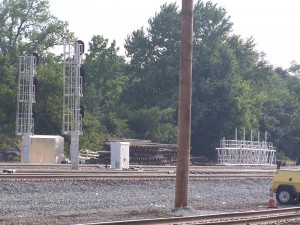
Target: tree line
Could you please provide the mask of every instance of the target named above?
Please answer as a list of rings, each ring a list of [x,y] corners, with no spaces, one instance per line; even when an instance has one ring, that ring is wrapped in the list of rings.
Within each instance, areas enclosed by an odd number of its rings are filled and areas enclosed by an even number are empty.
[[[216,159],[216,149],[221,138],[234,139],[236,127],[241,138],[244,129],[249,132],[245,138],[250,138],[250,129],[256,135],[267,132],[267,140],[273,143],[279,154],[295,159],[300,157],[298,149],[300,145],[300,84],[298,76],[300,66],[294,61],[288,69],[275,67],[265,60],[265,53],[256,51],[254,38],[244,38],[232,32],[233,24],[225,9],[210,1],[206,2],[199,0],[194,5],[194,28],[192,114],[191,153],[196,156],[205,156],[212,160]],[[149,19],[147,28],[142,27],[127,35],[124,46],[127,56],[120,56],[114,40],[110,41],[100,34],[95,34],[87,44],[83,64],[85,75],[83,104],[85,108],[85,116],[83,120],[83,133],[80,137],[80,149],[99,150],[105,140],[112,137],[146,139],[161,143],[177,143],[177,125],[181,11],[177,3],[166,3]],[[75,41],[75,35],[68,28],[68,22],[59,20],[50,13],[48,0],[19,0],[15,1],[3,0],[0,3],[0,126],[0,147],[7,148],[21,138],[15,135],[17,98],[18,56],[35,52],[39,53],[39,64],[37,70],[38,85],[36,90],[35,119],[35,134],[60,135],[62,119],[63,75],[63,57],[50,52],[52,47],[66,42],[71,43]],[[70,141],[67,135],[65,141]]]

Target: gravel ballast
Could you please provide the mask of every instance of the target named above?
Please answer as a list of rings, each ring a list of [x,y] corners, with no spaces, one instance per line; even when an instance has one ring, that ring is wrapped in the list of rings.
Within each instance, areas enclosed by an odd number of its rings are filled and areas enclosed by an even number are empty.
[[[139,181],[136,180],[132,181],[35,181],[30,182],[0,181],[0,224],[72,224],[88,222],[100,222],[147,218],[167,217],[167,212],[173,209],[175,196],[175,180],[149,180]],[[221,213],[233,211],[248,211],[253,210],[266,209],[269,196],[269,190],[272,180],[270,179],[256,179],[236,179],[189,181],[189,207],[193,209],[191,212],[199,214],[208,214]]]

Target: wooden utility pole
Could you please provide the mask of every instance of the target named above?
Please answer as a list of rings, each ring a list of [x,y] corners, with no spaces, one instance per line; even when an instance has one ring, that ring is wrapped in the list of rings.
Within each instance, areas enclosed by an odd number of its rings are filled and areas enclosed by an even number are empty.
[[[179,95],[178,129],[178,136],[177,141],[178,147],[177,158],[176,181],[175,207],[184,207],[188,205],[188,191],[189,173],[190,151],[191,127],[191,113],[192,91],[192,60],[193,38],[193,0],[182,0],[182,10],[181,33],[181,42],[180,65]]]

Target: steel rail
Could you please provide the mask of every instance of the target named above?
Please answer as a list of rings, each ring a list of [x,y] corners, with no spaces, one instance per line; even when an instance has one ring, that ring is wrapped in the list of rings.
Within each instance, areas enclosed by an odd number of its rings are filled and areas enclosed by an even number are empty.
[[[154,166],[132,167],[129,169],[118,170],[107,168],[103,166],[96,165],[92,166],[81,164],[79,170],[71,170],[71,165],[51,164],[14,164],[0,163],[0,173],[4,170],[13,170],[19,173],[54,173],[52,172],[61,173],[71,172],[78,173],[97,173],[101,172],[120,173],[127,173],[140,172],[147,173],[145,172],[154,173],[175,173],[177,167],[171,166],[159,166],[161,167]],[[191,166],[189,172],[191,174],[233,174],[240,173],[238,174],[261,173],[267,173],[274,175],[277,169],[270,167],[253,167],[235,166],[231,167],[225,166],[212,166],[208,167],[196,166]]]
[[[77,173],[75,174],[84,173],[101,173],[122,174],[130,174],[137,173],[150,174],[157,173],[155,174],[163,173],[161,174],[171,173],[175,173],[175,171],[173,170],[157,170],[153,171],[145,170],[76,170],[54,169],[13,169],[14,172],[19,173]],[[255,174],[253,173],[262,174],[269,174],[274,175],[276,171],[268,170],[263,170],[265,171],[259,170],[232,170],[220,171],[214,170],[216,171],[210,170],[190,170],[189,174]]]
[[[202,166],[190,165],[189,169],[208,169],[219,170],[231,168],[242,169],[259,169],[263,170],[267,169],[272,169],[276,170],[276,166],[251,165],[250,166],[240,165],[229,165],[231,166],[226,165],[226,166],[222,165]],[[37,163],[14,163],[0,162],[0,167],[6,166],[11,167],[11,166],[20,167],[71,167],[71,165],[69,164],[51,164],[47,163],[43,164]],[[138,167],[146,169],[176,169],[176,165],[164,165],[160,166],[154,165],[138,165],[132,164],[129,166],[134,167]],[[105,165],[103,164],[79,164],[80,169],[81,168],[87,167],[97,167],[97,168],[101,167],[105,167]]]
[[[130,169],[126,169],[120,170],[116,169],[112,169],[99,166],[82,166],[77,170],[71,170],[71,165],[51,164],[37,164],[39,165],[33,164],[34,165],[28,164],[6,164],[0,163],[0,173],[2,169],[3,170],[12,169],[16,170],[20,173],[21,172],[54,172],[52,171],[60,172],[58,171],[65,172],[96,172],[94,173],[101,172],[111,172],[111,173],[115,172],[119,173],[144,172],[153,172],[160,173],[176,171],[176,167],[168,167],[164,166],[158,167],[130,167]],[[264,173],[275,173],[276,169],[271,167],[267,168],[247,167],[222,167],[218,166],[218,167],[214,166],[210,167],[199,167],[191,166],[189,172],[190,173],[247,173],[251,172]]]
[[[77,180],[75,179],[82,180],[80,179],[96,180],[100,179],[103,180],[108,179],[106,180],[113,179],[125,179],[130,180],[135,179],[139,180],[146,179],[175,179],[177,174],[154,174],[156,173],[148,174],[134,173],[130,174],[108,173],[22,173],[18,174],[17,172],[12,174],[0,174],[0,180],[25,180],[23,179],[30,180],[40,180],[63,179],[68,179]],[[248,174],[192,174],[189,176],[191,180],[204,179],[233,179],[237,178],[239,179],[254,178],[252,177],[259,178],[270,178],[274,176],[271,174],[254,174],[250,173]]]
[[[289,221],[291,222],[300,221],[300,207],[295,207],[293,208],[277,209],[257,211],[245,212],[237,212],[222,214],[216,214],[196,216],[182,217],[160,218],[150,219],[132,220],[122,221],[102,222],[94,223],[76,224],[79,225],[135,225],[163,225],[188,224],[209,225],[207,224],[222,225],[232,225],[259,224],[261,225],[266,224],[270,224],[270,222],[276,222],[276,223],[284,221],[285,223]]]

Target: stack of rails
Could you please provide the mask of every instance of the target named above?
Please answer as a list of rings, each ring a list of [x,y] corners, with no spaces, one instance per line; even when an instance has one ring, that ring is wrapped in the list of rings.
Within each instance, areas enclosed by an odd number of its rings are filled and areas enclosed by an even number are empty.
[[[106,164],[110,164],[110,154],[106,154],[110,152],[110,143],[118,141],[121,142],[130,142],[129,151],[129,157],[131,165],[173,165],[176,163],[177,153],[177,145],[173,144],[165,144],[153,143],[149,140],[127,139],[110,139],[105,143],[103,147],[103,151],[100,151],[96,163]]]
[[[95,158],[91,158],[87,160],[86,159],[86,163],[93,164],[102,164],[109,165],[110,163],[110,151],[99,151],[97,156]]]

